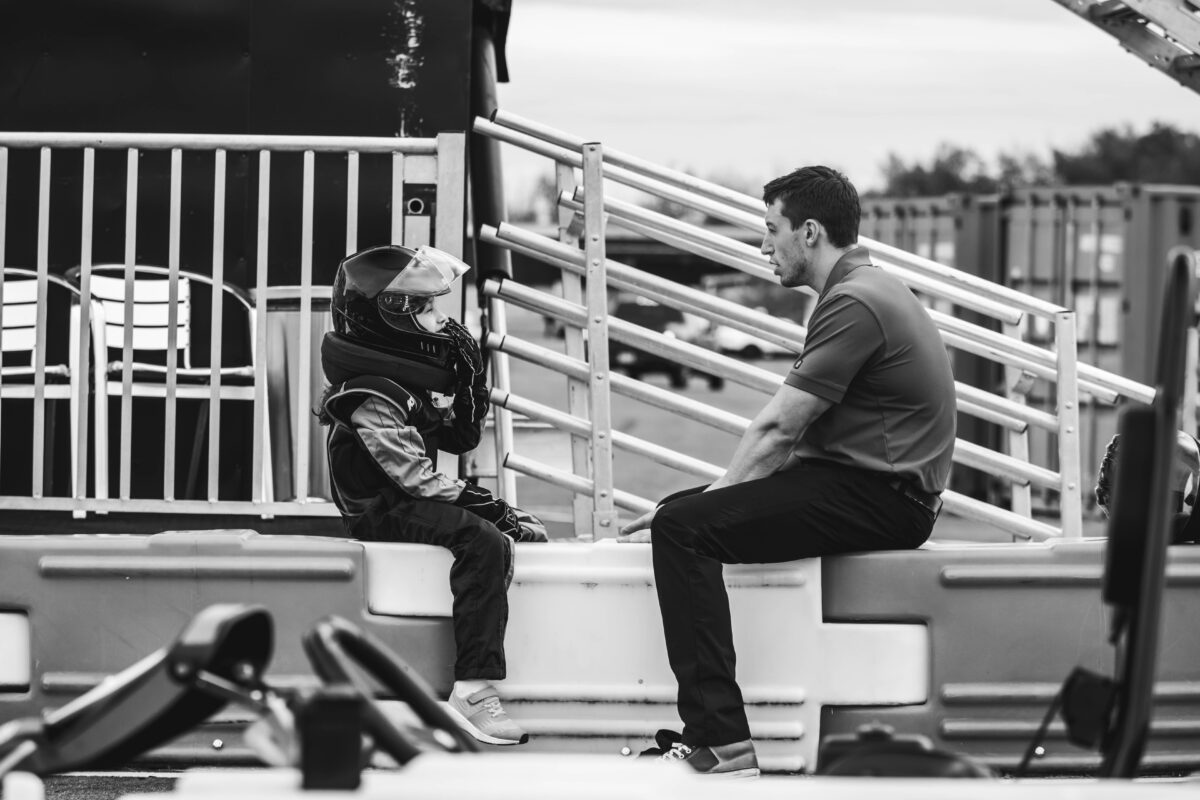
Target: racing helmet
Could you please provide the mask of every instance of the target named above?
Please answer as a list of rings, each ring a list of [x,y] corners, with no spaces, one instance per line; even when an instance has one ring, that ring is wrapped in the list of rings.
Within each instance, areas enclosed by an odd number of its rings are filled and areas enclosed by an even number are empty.
[[[446,334],[424,330],[414,317],[432,298],[449,293],[455,281],[470,268],[455,256],[425,245],[415,249],[397,245],[384,245],[366,248],[344,258],[339,265],[332,289],[331,308],[335,332],[359,345],[390,355],[421,361],[440,367],[449,367],[452,356],[451,340]]]

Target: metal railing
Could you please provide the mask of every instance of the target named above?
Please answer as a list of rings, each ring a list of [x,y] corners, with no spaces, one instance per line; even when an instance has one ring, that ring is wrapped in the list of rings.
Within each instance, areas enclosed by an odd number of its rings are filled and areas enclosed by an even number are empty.
[[[749,423],[694,400],[607,372],[607,337],[769,394],[780,386],[779,376],[700,347],[615,319],[607,319],[609,286],[741,330],[799,353],[806,333],[803,327],[729,302],[602,257],[607,222],[773,283],[774,275],[759,250],[741,240],[605,195],[605,181],[614,182],[761,235],[764,206],[760,200],[583,140],[500,110],[490,119],[476,118],[474,132],[552,159],[556,166],[560,222],[558,240],[506,223],[482,228],[480,238],[563,270],[562,298],[505,280],[484,283],[493,332],[487,340],[497,366],[494,399],[501,406],[570,434],[574,443],[590,443],[591,463],[575,458],[571,472],[525,458],[515,449],[510,420],[497,425],[497,461],[505,469],[538,478],[591,499],[598,513],[603,500],[614,497],[618,506],[637,513],[653,507],[653,500],[617,490],[610,484],[612,446],[638,453],[689,474],[710,480],[722,469],[607,428],[608,394],[604,388],[678,411],[715,427],[740,434]],[[1012,508],[1004,509],[948,490],[944,496],[947,512],[995,525],[1020,540],[1082,536],[1082,475],[1079,451],[1079,394],[1089,394],[1094,402],[1151,401],[1153,388],[1077,361],[1075,311],[884,244],[860,237],[878,265],[896,275],[920,296],[967,309],[997,321],[1002,334],[935,309],[929,311],[947,346],[996,362],[1006,368],[1010,387],[1003,395],[956,382],[958,410],[1001,427],[1008,434],[1007,453],[958,439],[953,459],[958,466],[984,470],[1012,484]],[[505,381],[508,355],[566,375],[572,392],[588,381],[590,408],[574,399],[566,415],[515,395]],[[505,304],[517,305],[566,324],[566,356],[506,334]],[[1032,428],[1056,435],[1058,467],[1029,463],[1028,435]],[[1052,489],[1059,495],[1060,527],[1031,517],[1030,488]],[[1043,381],[1054,388],[1054,413],[1026,405],[1023,396],[1032,381]],[[1030,317],[1052,326],[1054,346],[1049,349],[1021,340],[1020,331]],[[607,525],[590,525],[577,503],[574,517],[577,531],[606,536]],[[585,329],[589,353],[585,360],[582,342]],[[585,247],[576,245],[581,230]]]
[[[314,208],[318,184],[317,159],[340,162],[338,190],[344,194],[345,253],[359,247],[360,153],[390,159],[390,241],[413,245],[429,242],[459,254],[464,217],[464,134],[444,134],[435,139],[0,133],[0,267],[6,266],[6,245],[31,232],[7,230],[8,210],[19,204],[37,208],[32,250],[38,293],[31,448],[40,455],[46,446],[46,292],[51,276],[75,268],[80,322],[71,331],[80,375],[89,375],[92,317],[100,311],[93,287],[97,151],[125,153],[123,198],[125,309],[116,370],[95,379],[92,394],[120,385],[121,404],[117,491],[88,473],[88,458],[74,458],[71,496],[48,495],[38,468],[29,494],[0,494],[0,508],[284,515],[334,515],[308,477],[314,461],[308,388],[316,377],[312,335],[323,324],[313,302],[327,296],[328,286],[314,285],[314,232],[334,223]],[[759,235],[763,210],[761,201],[501,112],[475,124],[476,132],[548,157],[556,164],[560,233],[550,238],[507,223],[483,227],[480,238],[560,269],[563,293],[559,297],[506,279],[483,284],[493,362],[494,440],[500,493],[513,498],[517,473],[570,490],[575,529],[586,538],[614,533],[618,510],[644,512],[654,501],[614,485],[613,450],[628,451],[706,481],[719,475],[722,467],[611,428],[612,393],[679,413],[720,431],[740,435],[750,422],[738,415],[609,371],[609,338],[769,395],[779,387],[779,375],[607,315],[610,289],[629,292],[799,352],[806,328],[607,258],[605,228],[608,222],[773,283],[765,258],[750,244],[605,194],[611,180]],[[1001,427],[1009,435],[1004,451],[959,440],[954,463],[1000,477],[1012,485],[1012,504],[1006,509],[948,491],[947,512],[987,522],[1024,540],[1080,536],[1082,514],[1078,424],[1080,392],[1101,403],[1152,399],[1153,389],[1077,361],[1073,311],[877,242],[863,240],[878,264],[940,307],[958,306],[997,321],[1003,334],[937,309],[930,311],[948,346],[1001,364],[1012,378],[1003,394],[957,383],[958,410]],[[140,211],[150,193],[166,211],[164,326],[170,352],[179,344],[181,253],[185,154],[205,159],[212,218],[209,280],[218,295],[229,286],[226,189],[231,151],[257,160],[243,203],[250,209],[246,261],[252,379],[236,393],[227,384],[222,303],[213,303],[208,321],[209,374],[198,394],[207,402],[207,484],[204,499],[180,498],[175,483],[177,402],[185,393],[173,358],[166,358],[160,391],[164,412],[161,492],[147,498],[132,493],[134,464],[132,394],[143,377],[134,366],[139,325],[132,307],[138,279]],[[269,300],[286,296],[298,310],[292,396],[283,410],[270,394],[273,373],[283,368],[269,342]],[[566,409],[553,408],[512,392],[509,356],[567,376]],[[299,222],[291,227],[274,219],[271,203],[272,154],[299,153]],[[556,352],[508,333],[505,311],[509,303],[566,323],[564,352]],[[513,418],[558,430],[570,441],[570,466],[539,462],[522,453]],[[221,453],[221,399],[235,394],[252,403],[253,432],[244,453]],[[295,440],[290,500],[276,498],[278,461],[269,434],[280,429],[280,416],[290,417]],[[271,284],[269,248],[281,235],[299,238],[299,257],[289,287]],[[64,219],[53,169],[66,161],[79,170],[79,218]],[[250,500],[222,498],[218,479],[235,459],[249,459]],[[10,189],[10,150],[36,163],[36,201]],[[1031,517],[1031,489],[1050,489],[1060,496],[1061,528]],[[1046,431],[1057,437],[1057,466],[1029,463],[1029,431]],[[154,150],[169,152],[169,171],[142,196],[141,155]],[[75,404],[76,452],[88,452],[89,411],[108,430],[95,401]],[[1054,412],[1024,403],[1023,387],[1039,381],[1055,388]],[[1020,332],[1033,317],[1054,329],[1053,349],[1023,341]],[[436,186],[436,215],[413,214],[414,184]],[[58,246],[52,273],[51,244],[78,225],[79,257],[64,259]],[[0,273],[0,332],[2,328],[4,280]]]
[[[31,446],[36,462],[29,494],[0,493],[0,508],[97,512],[203,513],[277,515],[337,515],[335,507],[318,496],[326,488],[310,486],[309,474],[314,458],[310,420],[314,399],[304,388],[319,380],[311,334],[321,326],[313,300],[328,295],[328,287],[314,285],[313,245],[317,231],[344,226],[346,254],[358,249],[360,217],[375,211],[360,206],[360,154],[390,162],[390,195],[387,199],[391,241],[412,246],[429,243],[461,256],[464,224],[465,134],[449,133],[426,139],[233,135],[0,133],[0,268],[24,230],[9,231],[10,210],[36,206],[36,226],[26,250],[36,253],[32,270],[38,289]],[[112,206],[123,205],[123,338],[119,344],[107,343],[120,356],[98,371],[90,392],[97,396],[120,386],[119,474],[114,497],[101,468],[93,471],[91,492],[87,458],[76,458],[70,496],[47,495],[39,463],[46,448],[47,283],[72,267],[78,292],[71,348],[86,392],[94,334],[92,320],[101,308],[93,291],[95,223],[98,192]],[[184,386],[176,354],[181,345],[181,233],[185,193],[211,198],[211,248],[207,276],[192,276],[211,284],[215,299],[230,289],[247,297],[250,360],[237,388],[228,369],[233,358],[223,348],[227,325],[221,301],[213,300],[207,324],[210,369],[199,386]],[[165,405],[162,435],[162,491],[134,497],[131,488],[135,468],[158,470],[159,464],[134,463],[132,398],[149,378],[135,364],[144,325],[147,313],[166,332],[165,352],[154,392]],[[207,482],[203,499],[179,498],[176,483],[177,403],[182,397],[197,397],[207,404]],[[271,360],[268,299],[282,294],[295,299],[299,316],[293,387],[301,387],[283,408],[268,395],[269,377],[284,366]],[[229,153],[241,154],[258,168],[236,175],[246,189],[246,220],[245,286],[232,287],[225,255],[239,243],[227,241],[226,222],[242,211],[226,199],[230,178]],[[165,257],[155,283],[166,285],[165,299],[153,309],[138,311],[136,299],[146,278],[138,230],[150,224],[142,217],[166,211]],[[221,453],[222,398],[236,397],[252,403],[252,435],[244,452]],[[287,427],[289,418],[295,432],[291,500],[276,500],[269,431]],[[344,186],[344,219],[315,218],[314,199],[318,189],[317,157],[335,166],[335,186]],[[269,280],[270,245],[282,236],[298,237],[299,263],[286,265],[294,286],[276,286]],[[73,412],[79,437],[71,452],[88,453],[88,417],[95,417],[93,429],[109,424],[98,402],[79,402]],[[97,152],[125,152],[123,186],[97,184]],[[298,185],[283,186],[272,180],[272,155],[295,152],[302,161]],[[249,500],[220,497],[220,477],[244,466],[249,458]],[[56,167],[78,176],[80,216],[51,213],[53,208],[70,207],[75,198],[63,199]],[[272,190],[299,196],[300,219],[275,222],[271,209]],[[169,151],[166,174],[142,176],[143,156],[152,151]],[[72,239],[78,230],[78,256],[65,258],[56,244],[52,271],[52,242]],[[200,178],[184,181],[184,154],[203,160]],[[10,166],[35,164],[37,177],[21,183]],[[4,272],[0,269],[0,333],[3,337]],[[19,433],[5,428],[3,441]],[[332,264],[321,268],[332,278]],[[435,199],[433,213],[424,205]]]

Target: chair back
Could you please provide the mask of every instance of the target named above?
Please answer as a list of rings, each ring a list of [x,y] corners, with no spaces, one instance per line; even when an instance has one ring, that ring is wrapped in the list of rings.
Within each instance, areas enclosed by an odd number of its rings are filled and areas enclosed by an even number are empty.
[[[33,279],[6,277],[3,288],[3,307],[0,322],[0,351],[5,353],[16,352],[32,352],[36,345],[37,299],[37,281]]]
[[[133,350],[138,351],[167,351],[170,346],[169,294],[170,281],[159,277],[150,277],[135,272],[130,305],[133,330]],[[113,349],[123,348],[125,340],[126,298],[127,288],[124,277],[96,273],[102,268],[97,267],[91,277],[91,295],[104,310],[106,346]],[[185,366],[190,366],[190,281],[181,275],[178,282],[177,316],[175,322],[175,350],[183,353]]]
[[[37,337],[38,311],[37,298],[38,285],[37,273],[31,270],[15,267],[3,267],[4,278],[2,309],[0,313],[0,353],[27,353],[31,365],[34,360]],[[70,293],[72,304],[78,300],[78,290],[63,276],[51,274],[47,277],[48,293],[55,285]],[[48,303],[46,313],[50,315],[46,324],[47,350],[58,352],[61,348],[49,344],[56,336],[54,311]],[[66,366],[58,365],[54,369],[61,372]],[[65,360],[70,357],[62,353],[61,358]],[[57,304],[63,298],[59,297],[53,301]]]

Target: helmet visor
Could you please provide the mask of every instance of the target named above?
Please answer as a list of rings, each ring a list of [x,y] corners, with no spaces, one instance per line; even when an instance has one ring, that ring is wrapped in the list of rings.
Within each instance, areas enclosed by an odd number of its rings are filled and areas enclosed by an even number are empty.
[[[393,324],[392,317],[406,316],[418,312],[431,298],[449,293],[454,282],[469,270],[468,266],[458,258],[434,248],[422,246],[416,252],[406,267],[399,271],[378,296],[378,307],[387,324]]]

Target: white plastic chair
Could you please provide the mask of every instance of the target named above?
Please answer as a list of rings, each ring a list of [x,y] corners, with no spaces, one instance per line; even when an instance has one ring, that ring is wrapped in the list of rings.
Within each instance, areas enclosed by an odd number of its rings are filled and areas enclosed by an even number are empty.
[[[28,353],[28,364],[0,365],[0,398],[35,399],[37,300],[37,271],[5,266],[2,320],[0,324],[0,350],[5,354]],[[65,290],[70,301],[67,364],[46,362],[43,397],[49,401],[69,400],[71,437],[71,484],[73,497],[82,497],[84,489],[77,485],[80,447],[86,452],[86,444],[79,440],[79,407],[88,397],[88,383],[81,374],[78,346],[80,318],[79,289],[61,276],[50,274],[46,277],[50,288],[57,287]],[[91,368],[95,385],[102,385],[105,371],[102,342],[104,324],[103,311],[93,304],[90,318]],[[106,463],[100,450],[95,449],[93,465],[97,497],[106,497]],[[106,426],[105,408],[98,404],[93,424],[98,428]],[[54,302],[57,291],[48,291],[47,308]],[[52,442],[48,442],[47,451],[53,453]]]
[[[193,282],[214,285],[210,276],[179,269],[174,351],[170,352],[169,298],[169,270],[162,267],[139,265],[134,268],[132,304],[133,344],[131,396],[166,398],[167,363],[174,358],[176,366],[176,398],[211,401],[211,366],[193,366],[191,359],[192,339],[191,299]],[[107,411],[107,397],[123,395],[126,290],[125,265],[103,264],[92,267],[90,281],[91,296],[102,312],[104,323],[104,342],[110,355],[105,364],[104,390],[97,392],[97,405]],[[250,362],[219,368],[221,399],[253,401],[255,396],[255,307],[249,295],[241,288],[226,283],[222,287],[224,295],[234,299],[244,311]],[[202,407],[194,441],[188,483],[189,494],[197,472],[200,448],[208,418]],[[263,486],[269,500],[271,495],[271,469],[268,425],[263,425]],[[96,431],[97,450],[107,453],[107,426]],[[67,276],[78,281],[79,269],[68,270]],[[160,354],[161,360],[142,360],[154,353]]]

